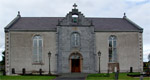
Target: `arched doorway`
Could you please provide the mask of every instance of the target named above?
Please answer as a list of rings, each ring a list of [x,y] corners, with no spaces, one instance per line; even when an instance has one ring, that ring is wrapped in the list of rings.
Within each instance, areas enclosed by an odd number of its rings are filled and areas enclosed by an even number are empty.
[[[82,65],[82,61],[83,59],[81,54],[77,52],[72,53],[69,57],[70,65],[71,72],[81,72],[82,67],[81,67]]]

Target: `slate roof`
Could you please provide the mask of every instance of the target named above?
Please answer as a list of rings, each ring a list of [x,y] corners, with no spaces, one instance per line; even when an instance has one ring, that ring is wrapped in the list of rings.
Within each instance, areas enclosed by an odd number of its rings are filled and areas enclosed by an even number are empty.
[[[135,31],[144,30],[141,28],[137,25],[129,20],[130,19],[124,18],[89,18],[94,21],[93,22],[93,23],[95,27],[95,31]]]
[[[17,16],[9,25],[5,27],[5,31],[12,30],[17,30],[15,31],[20,30],[18,31],[25,30],[46,30],[44,31],[48,30],[51,30],[56,31],[57,26],[58,22],[58,18],[60,20],[64,18],[65,17],[23,17]],[[143,29],[131,21],[127,18],[126,17],[124,18],[86,18],[93,21],[93,26],[95,27],[95,31],[132,31],[143,32]]]

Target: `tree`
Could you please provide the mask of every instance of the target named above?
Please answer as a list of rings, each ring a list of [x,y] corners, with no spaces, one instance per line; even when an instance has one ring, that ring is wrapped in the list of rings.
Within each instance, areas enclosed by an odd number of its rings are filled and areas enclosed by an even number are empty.
[[[149,61],[148,66],[149,70],[148,68],[149,72],[149,76],[150,74],[150,54],[149,52],[148,59],[149,60],[148,63]]]
[[[3,51],[2,54],[3,54],[2,58],[1,65],[5,65],[5,51]]]
[[[148,59],[150,63],[150,54],[149,52]]]
[[[4,52],[3,50],[2,55],[3,53],[2,60],[0,63],[1,67],[2,66],[5,66],[5,50]],[[5,70],[4,67],[2,69],[3,72]]]

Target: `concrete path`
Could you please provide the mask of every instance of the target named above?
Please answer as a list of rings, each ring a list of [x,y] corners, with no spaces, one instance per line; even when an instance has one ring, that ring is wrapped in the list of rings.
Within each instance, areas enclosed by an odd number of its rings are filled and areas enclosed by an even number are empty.
[[[53,80],[85,80],[85,79],[88,74],[80,73],[70,73],[66,74],[61,74],[61,76],[60,76]]]

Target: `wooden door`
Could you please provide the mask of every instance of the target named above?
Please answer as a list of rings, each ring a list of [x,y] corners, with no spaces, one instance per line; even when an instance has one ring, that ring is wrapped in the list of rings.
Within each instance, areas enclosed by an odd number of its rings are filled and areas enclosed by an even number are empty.
[[[80,72],[80,59],[71,59],[71,72]]]

